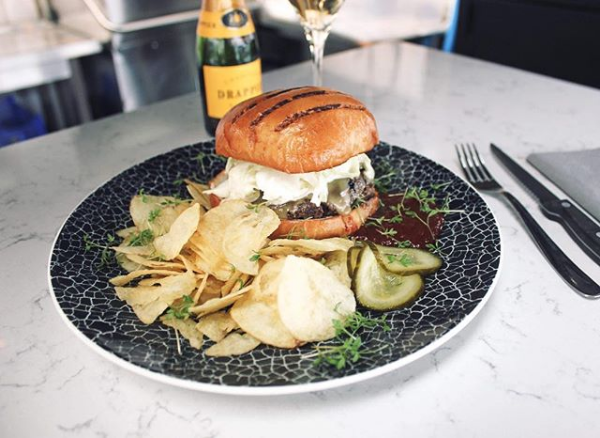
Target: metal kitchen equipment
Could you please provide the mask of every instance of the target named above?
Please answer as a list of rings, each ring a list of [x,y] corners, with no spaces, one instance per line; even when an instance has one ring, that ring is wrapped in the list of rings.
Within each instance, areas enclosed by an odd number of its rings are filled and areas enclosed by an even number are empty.
[[[200,4],[200,0],[103,0],[101,5],[95,0],[83,0],[98,23],[111,33],[111,50],[124,110],[129,111],[154,102],[194,91],[196,87],[195,82],[195,32]]]

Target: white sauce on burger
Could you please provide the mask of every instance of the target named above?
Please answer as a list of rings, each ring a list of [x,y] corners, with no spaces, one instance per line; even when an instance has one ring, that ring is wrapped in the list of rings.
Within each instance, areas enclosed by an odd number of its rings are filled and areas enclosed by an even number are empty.
[[[340,165],[318,172],[290,174],[256,164],[229,158],[225,169],[226,179],[215,188],[206,192],[215,195],[222,199],[242,199],[248,202],[256,201],[262,194],[262,199],[269,205],[278,205],[311,197],[309,201],[317,206],[328,201],[330,184],[336,181],[357,178],[362,174],[365,179],[370,182],[374,179],[374,171],[369,158],[366,154],[358,154]]]

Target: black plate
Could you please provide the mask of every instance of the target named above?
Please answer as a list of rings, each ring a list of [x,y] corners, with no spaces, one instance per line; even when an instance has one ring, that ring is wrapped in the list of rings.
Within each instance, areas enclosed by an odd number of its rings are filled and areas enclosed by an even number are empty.
[[[84,235],[95,241],[103,241],[117,230],[130,225],[129,200],[142,188],[149,194],[185,194],[177,181],[184,177],[192,177],[203,183],[224,168],[224,160],[213,155],[214,143],[206,142],[176,149],[130,168],[103,185],[83,201],[68,218],[57,236],[50,260],[50,280],[56,303],[71,327],[91,346],[108,358],[134,371],[171,384],[213,392],[244,394],[282,394],[323,389],[366,379],[400,367],[433,350],[455,334],[471,320],[489,296],[498,273],[501,249],[499,231],[494,217],[484,201],[471,187],[449,170],[426,158],[401,148],[382,143],[369,154],[379,175],[390,167],[397,171],[391,182],[394,191],[402,191],[408,186],[428,187],[433,184],[451,183],[439,191],[450,196],[452,208],[465,211],[447,216],[439,244],[445,260],[444,268],[427,278],[425,293],[409,308],[387,313],[391,331],[367,330],[362,337],[369,347],[383,350],[339,371],[327,366],[313,366],[314,359],[305,357],[313,351],[310,345],[294,350],[284,350],[261,346],[250,353],[232,358],[209,358],[182,342],[182,355],[178,355],[173,331],[158,324],[147,326],[141,323],[125,303],[118,300],[108,279],[122,272],[115,264],[99,269],[101,250],[85,251]]]

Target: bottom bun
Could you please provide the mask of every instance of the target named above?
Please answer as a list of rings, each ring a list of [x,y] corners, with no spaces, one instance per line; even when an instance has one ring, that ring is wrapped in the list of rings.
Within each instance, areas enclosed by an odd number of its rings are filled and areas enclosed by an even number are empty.
[[[365,202],[347,214],[317,219],[293,220],[282,220],[280,225],[271,236],[272,238],[283,237],[302,239],[300,238],[321,239],[348,236],[359,230],[369,217],[375,213],[379,206],[379,200],[377,192],[374,197]]]

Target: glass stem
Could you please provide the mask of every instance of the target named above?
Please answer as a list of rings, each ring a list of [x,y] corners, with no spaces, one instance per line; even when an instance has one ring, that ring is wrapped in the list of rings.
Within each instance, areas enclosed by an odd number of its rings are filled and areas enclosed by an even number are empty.
[[[322,86],[323,82],[323,60],[325,43],[329,34],[328,30],[307,29],[305,31],[313,61],[313,84],[316,86]]]

